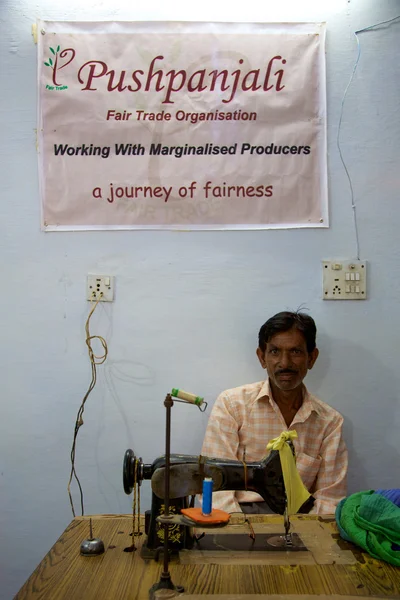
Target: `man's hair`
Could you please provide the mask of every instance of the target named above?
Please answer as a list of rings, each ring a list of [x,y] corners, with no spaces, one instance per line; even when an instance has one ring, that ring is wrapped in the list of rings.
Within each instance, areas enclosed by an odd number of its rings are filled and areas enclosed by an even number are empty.
[[[305,339],[308,353],[312,352],[316,346],[316,326],[312,317],[306,314],[298,312],[289,312],[285,311],[276,314],[263,324],[259,332],[259,347],[263,353],[265,352],[268,341],[275,335],[289,330],[294,328],[301,332]]]

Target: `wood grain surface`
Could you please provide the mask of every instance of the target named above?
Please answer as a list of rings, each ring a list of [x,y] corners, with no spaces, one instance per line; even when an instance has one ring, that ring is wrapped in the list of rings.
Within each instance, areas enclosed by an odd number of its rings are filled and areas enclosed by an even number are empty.
[[[282,595],[278,594],[274,595],[254,594],[223,594],[217,595],[213,594],[197,595],[178,594],[178,598],[182,600],[260,600],[268,598],[268,600],[299,600],[299,595],[295,594],[290,594]],[[387,596],[361,596],[339,595],[318,595],[306,594],[301,596],[300,600],[387,600]],[[395,597],[400,599],[400,596]]]
[[[270,600],[299,600],[299,594],[272,594],[269,596],[265,596],[265,594],[186,594],[179,594],[178,597],[182,600],[261,600],[267,598]],[[300,600],[380,600],[387,600],[387,596],[350,596],[346,595],[342,596],[335,594],[328,596],[325,594],[321,594],[318,596],[311,594],[303,594]],[[396,598],[400,598],[398,595]]]
[[[206,600],[206,595],[218,596],[219,600],[234,599],[243,600],[251,595],[256,600],[258,595],[280,595],[280,600],[289,595],[325,595],[358,596],[360,600],[365,596],[400,598],[400,569],[374,559],[353,545],[340,540],[340,546],[349,560],[339,564],[334,560],[327,564],[298,564],[295,553],[290,553],[285,564],[238,564],[233,555],[226,564],[216,564],[212,561],[181,564],[178,559],[170,563],[170,571],[174,584],[184,586],[186,595]],[[131,545],[132,517],[128,515],[99,515],[93,517],[93,535],[102,539],[105,546],[105,553],[97,557],[84,557],[80,555],[80,543],[89,536],[89,517],[78,517],[73,520],[15,597],[15,600],[137,600],[147,599],[150,587],[159,580],[162,565],[153,561],[144,561],[138,552],[125,553],[123,549]],[[292,518],[293,528],[302,528],[302,535],[311,536],[317,525],[322,523],[331,533],[331,540],[338,541],[334,519],[300,515]],[[273,515],[248,515],[257,532],[259,525],[271,525],[281,527],[281,517]],[[243,524],[243,518],[232,517],[235,532],[241,526],[243,533],[248,533],[248,527]]]

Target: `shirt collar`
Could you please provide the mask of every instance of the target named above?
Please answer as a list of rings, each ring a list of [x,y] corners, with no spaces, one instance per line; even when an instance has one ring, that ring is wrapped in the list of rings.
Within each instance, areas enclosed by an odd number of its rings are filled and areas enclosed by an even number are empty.
[[[308,391],[305,385],[303,384],[303,403],[301,407],[297,413],[294,420],[300,422],[304,422],[310,415],[313,412],[320,414],[319,408],[317,404],[314,400],[312,395]],[[276,403],[273,399],[272,394],[269,383],[269,377],[264,382],[254,402],[257,402],[265,398],[267,398],[271,406]]]

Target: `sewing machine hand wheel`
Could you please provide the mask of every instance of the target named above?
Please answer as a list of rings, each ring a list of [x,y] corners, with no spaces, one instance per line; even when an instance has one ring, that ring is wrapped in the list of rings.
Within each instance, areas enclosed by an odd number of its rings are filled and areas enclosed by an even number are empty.
[[[143,479],[143,463],[142,458],[138,458],[137,459],[132,449],[127,449],[124,456],[123,467],[123,485],[125,493],[129,495],[132,493],[135,483],[135,468],[136,470],[136,481],[140,486]]]

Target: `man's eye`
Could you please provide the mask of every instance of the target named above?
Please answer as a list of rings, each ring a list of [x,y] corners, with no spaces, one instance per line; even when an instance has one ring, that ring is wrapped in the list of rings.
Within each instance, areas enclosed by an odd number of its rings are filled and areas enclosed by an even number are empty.
[[[279,352],[278,351],[277,349],[270,349],[269,353],[275,355]]]
[[[299,349],[296,348],[292,350],[293,353],[297,355],[301,354],[303,352]]]

